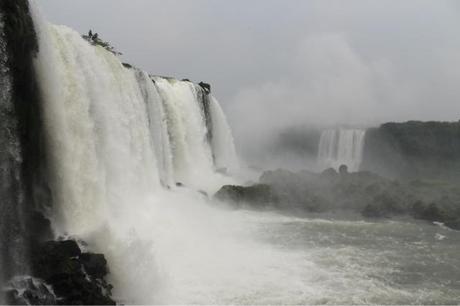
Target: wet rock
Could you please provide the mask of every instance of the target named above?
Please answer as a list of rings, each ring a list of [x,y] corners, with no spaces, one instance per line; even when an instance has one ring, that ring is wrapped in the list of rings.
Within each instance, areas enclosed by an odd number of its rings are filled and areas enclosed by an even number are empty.
[[[333,178],[337,176],[338,175],[337,171],[333,168],[327,168],[329,169],[325,169],[321,174],[321,176],[325,177],[326,178]]]
[[[30,234],[33,241],[43,241],[51,239],[53,236],[50,220],[45,217],[41,212],[35,211],[31,213],[30,220]]]
[[[116,303],[111,299],[111,292],[112,286],[106,282],[105,277],[108,273],[107,262],[103,254],[82,253],[77,243],[72,240],[65,240],[63,241],[49,241],[41,244],[34,250],[32,258],[33,275],[44,280],[46,284],[50,285],[54,292],[57,298],[57,303],[62,305],[85,304],[112,305]]]
[[[79,258],[84,268],[86,273],[96,278],[102,278],[108,274],[107,263],[107,262],[103,254],[102,254],[83,253]]]
[[[370,204],[368,204],[362,212],[362,215],[367,217],[378,218],[395,216],[404,214],[405,210],[402,204],[400,199],[391,194],[387,193],[380,193],[379,195],[375,196]]]
[[[226,185],[221,188],[215,195],[216,198],[222,200],[231,202],[237,204],[249,203],[261,205],[266,205],[278,202],[278,198],[271,186],[264,184],[255,184],[257,185],[248,186]]]
[[[360,168],[375,172],[388,177],[403,179],[419,179],[423,180],[430,179],[460,181],[460,122],[442,122],[430,121],[426,122],[416,121],[409,121],[401,123],[386,123],[377,128],[368,129],[366,133],[366,139],[363,151],[363,160]]]
[[[460,217],[456,217],[458,218],[455,218],[451,220],[445,222],[445,225],[450,228],[452,229],[459,230],[460,230]]]
[[[324,170],[321,174],[305,171],[294,172],[283,169],[263,172],[258,183],[248,186],[224,186],[216,193],[215,198],[237,204],[234,206],[251,206],[255,208],[263,208],[276,209],[286,213],[299,214],[297,213],[347,212],[356,213],[368,218],[390,218],[398,216],[412,216],[417,219],[442,222],[450,228],[460,228],[460,188],[458,184],[446,181],[419,180],[415,181],[399,181],[385,178],[367,171],[351,173],[346,172],[342,168],[342,174],[338,174],[333,168]]]
[[[437,205],[433,203],[427,205],[420,201],[418,201],[413,205],[412,210],[413,216],[416,218],[429,221],[434,221],[443,222],[446,218],[446,217]]]
[[[53,305],[57,304],[56,297],[51,287],[45,284],[42,280],[38,279],[28,276],[24,277],[17,277],[10,281],[7,287],[6,296],[6,300],[8,304],[13,305]]]
[[[348,166],[343,164],[343,166],[342,164],[339,168],[339,173],[342,175],[347,175],[348,173]]]
[[[205,90],[205,92],[209,94],[210,92],[211,94],[211,85],[207,83],[202,82],[201,81],[198,85]]]

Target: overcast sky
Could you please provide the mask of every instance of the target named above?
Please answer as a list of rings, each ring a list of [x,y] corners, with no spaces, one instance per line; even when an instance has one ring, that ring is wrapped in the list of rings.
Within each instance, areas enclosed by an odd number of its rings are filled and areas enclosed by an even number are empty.
[[[39,5],[47,19],[54,23],[67,25],[81,32],[93,29],[123,53],[123,59],[153,74],[173,76],[212,83],[215,95],[224,107],[237,137],[244,135],[255,136],[273,132],[273,128],[314,123],[330,124],[341,123],[368,125],[390,120],[398,121],[411,119],[460,120],[460,1],[426,0],[231,0],[77,0],[39,0]]]

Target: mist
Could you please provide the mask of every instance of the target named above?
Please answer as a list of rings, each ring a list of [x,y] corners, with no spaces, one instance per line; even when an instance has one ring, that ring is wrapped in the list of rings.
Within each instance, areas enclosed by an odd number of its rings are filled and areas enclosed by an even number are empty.
[[[374,126],[387,121],[426,120],[458,120],[460,111],[458,103],[460,72],[454,63],[460,62],[460,11],[456,1],[329,1],[231,1],[196,1],[192,3],[180,1],[109,1],[82,1],[42,0],[41,5],[46,16],[55,23],[64,23],[84,32],[91,28],[95,29],[124,53],[124,59],[154,74],[208,81],[212,84],[214,93],[220,100],[232,126],[240,155],[247,157],[265,142],[271,142],[284,130],[295,127],[316,125],[329,126],[344,124],[356,126]]]
[[[0,304],[29,305],[201,304],[206,305],[337,304],[458,305],[460,294],[460,125],[459,117],[460,5],[455,1],[400,0],[255,0],[251,1],[199,0],[190,1],[128,0],[2,0],[0,4],[0,177]]]

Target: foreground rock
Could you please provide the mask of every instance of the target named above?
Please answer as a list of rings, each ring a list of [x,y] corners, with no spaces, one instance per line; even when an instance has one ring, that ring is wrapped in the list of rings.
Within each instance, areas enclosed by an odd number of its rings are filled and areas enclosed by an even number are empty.
[[[261,177],[258,185],[248,186],[224,186],[216,193],[215,198],[232,203],[239,208],[244,205],[259,208],[276,209],[288,212],[313,212],[317,213],[326,212],[353,212],[361,214],[368,218],[388,218],[407,215],[422,220],[441,222],[454,229],[460,229],[460,187],[453,183],[438,181],[424,181],[418,180],[407,182],[386,179],[370,172],[349,173],[344,167],[339,173],[332,169],[327,170],[320,174],[305,171],[301,171],[296,173],[285,170],[267,171]]]
[[[111,298],[111,292],[112,286],[105,281],[105,277],[108,273],[107,262],[102,254],[84,253],[75,241],[71,240],[65,240],[61,241],[49,241],[41,244],[33,250],[32,259],[32,270],[33,277],[27,277],[19,281],[14,280],[8,294],[8,304],[32,304],[45,305],[49,304],[72,305],[113,305],[117,304]]]

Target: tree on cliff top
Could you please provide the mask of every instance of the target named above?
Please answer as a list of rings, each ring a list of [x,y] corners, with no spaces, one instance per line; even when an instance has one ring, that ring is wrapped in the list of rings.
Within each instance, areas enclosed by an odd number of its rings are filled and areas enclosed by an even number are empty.
[[[102,47],[115,55],[121,55],[123,54],[117,51],[116,51],[114,47],[109,44],[111,43],[102,40],[101,38],[100,40],[98,33],[94,33],[90,29],[87,35],[82,35],[83,38],[93,45],[97,45]]]

